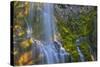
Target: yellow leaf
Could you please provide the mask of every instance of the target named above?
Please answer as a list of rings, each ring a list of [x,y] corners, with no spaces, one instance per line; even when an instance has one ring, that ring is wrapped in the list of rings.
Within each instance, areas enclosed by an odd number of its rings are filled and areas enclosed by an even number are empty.
[[[29,44],[27,40],[26,40],[22,42],[21,43],[21,47],[25,48],[29,46]]]
[[[32,38],[29,39],[29,44],[31,45],[33,42]]]
[[[24,34],[24,30],[23,32],[19,32],[18,35],[18,36],[22,36]]]
[[[33,62],[30,62],[32,58],[32,55],[31,50],[30,52],[26,52],[20,56],[19,60],[18,61],[19,66],[20,65],[31,64]]]
[[[19,25],[15,25],[15,27],[13,28],[17,29],[21,29],[21,26]]]
[[[32,45],[33,42],[31,38],[29,39],[27,39],[21,42],[21,47],[26,48]]]

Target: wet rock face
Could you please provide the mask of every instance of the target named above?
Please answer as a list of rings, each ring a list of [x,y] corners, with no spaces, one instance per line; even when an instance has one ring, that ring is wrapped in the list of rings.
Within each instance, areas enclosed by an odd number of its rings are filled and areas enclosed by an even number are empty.
[[[54,44],[57,51],[59,51],[61,47],[61,44],[58,44],[58,42],[54,41]]]

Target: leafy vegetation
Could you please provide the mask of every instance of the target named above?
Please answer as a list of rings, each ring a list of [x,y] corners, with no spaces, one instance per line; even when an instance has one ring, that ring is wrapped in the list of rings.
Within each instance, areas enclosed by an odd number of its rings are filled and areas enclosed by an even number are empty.
[[[14,49],[13,53],[14,57],[14,65],[17,64],[15,65],[20,65],[33,64],[32,58],[32,54],[30,50],[30,48],[32,44],[32,43],[31,39],[27,39],[26,36],[26,28],[25,19],[29,14],[29,3],[27,2],[20,2],[16,1],[12,4],[15,4],[13,5],[14,11],[13,15],[14,13],[13,21],[14,19],[13,24],[13,33],[14,45]]]
[[[93,19],[96,18],[96,7],[94,7],[90,9],[89,9],[87,7],[79,7],[82,8],[86,8],[89,10],[86,11],[84,10],[85,11],[80,10],[81,12],[77,15],[76,15],[72,12],[73,13],[66,15],[68,16],[68,20],[66,17],[67,20],[62,20],[64,19],[56,15],[56,19],[58,20],[57,23],[58,28],[60,35],[62,43],[64,46],[64,47],[66,50],[68,52],[72,55],[73,59],[73,61],[79,61],[78,58],[79,60],[79,55],[76,47],[77,47],[76,43],[76,39],[78,39],[78,37],[87,37],[86,42],[82,42],[80,45],[80,48],[82,52],[85,57],[86,62],[87,61],[91,61],[92,60],[91,55],[90,51],[91,52],[90,48],[92,47],[89,48],[89,46],[93,46],[93,44],[90,44],[88,41],[88,36],[94,33],[95,31],[95,34],[93,36],[97,35],[96,34],[95,30],[96,26],[94,25],[97,25],[93,23],[97,23],[93,21],[97,19]],[[92,37],[90,38],[94,39]],[[95,44],[96,46],[96,41]],[[95,28],[93,27],[95,26]]]

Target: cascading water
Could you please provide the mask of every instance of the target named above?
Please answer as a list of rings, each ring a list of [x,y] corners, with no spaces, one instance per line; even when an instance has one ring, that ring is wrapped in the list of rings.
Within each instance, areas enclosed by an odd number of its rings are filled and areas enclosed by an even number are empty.
[[[45,50],[47,53],[46,58],[47,56],[47,63],[50,63],[48,64],[53,63],[65,62],[65,56],[67,56],[67,54],[64,49],[59,42],[55,41],[55,44],[54,41],[53,37],[55,34],[54,35],[55,31],[55,26],[53,16],[54,15],[53,10],[53,4],[44,4],[43,7],[43,12],[42,10],[43,16],[43,21],[44,33],[44,37],[45,45],[44,43]],[[57,46],[59,46],[58,50],[57,52],[57,48],[56,50]]]
[[[43,37],[45,37],[41,40],[36,40],[34,37],[32,48],[32,57],[35,64],[49,64],[58,63],[62,63],[66,62],[66,58],[68,54],[64,49],[65,48],[63,48],[61,43],[57,41],[57,38],[54,42],[55,29],[55,25],[53,17],[54,13],[53,15],[53,4],[43,4],[43,8],[41,12],[42,14],[43,19],[42,17],[43,21],[42,20],[43,27],[43,33],[44,31],[43,35],[44,33]],[[28,39],[29,37],[33,39],[32,34],[32,24],[25,23],[27,24],[27,35]],[[31,21],[32,17],[33,12],[32,14],[33,11],[34,13],[33,8],[32,5],[33,7],[33,5],[31,4],[30,12],[29,17]]]
[[[25,18],[26,27],[27,27],[26,31],[27,33],[26,37],[28,38],[32,38],[32,24],[29,22],[32,22],[33,18],[33,6],[34,6],[31,2],[30,5],[31,6],[29,12],[29,16],[27,17]],[[27,21],[26,19],[27,18]]]
[[[52,30],[53,31],[51,24],[52,25],[54,23],[53,18],[53,5],[49,4],[44,4],[43,7],[43,12],[42,10],[43,14],[43,20],[44,34],[44,40],[46,44],[45,43],[47,54],[48,52],[47,58],[48,56],[48,63],[55,63],[59,61],[58,58],[57,54],[56,54],[54,45],[52,40],[53,34]]]
[[[76,40],[77,50],[79,54],[80,58],[80,61],[84,61],[84,56],[81,51],[79,47],[80,43],[81,43],[82,37],[81,37]]]

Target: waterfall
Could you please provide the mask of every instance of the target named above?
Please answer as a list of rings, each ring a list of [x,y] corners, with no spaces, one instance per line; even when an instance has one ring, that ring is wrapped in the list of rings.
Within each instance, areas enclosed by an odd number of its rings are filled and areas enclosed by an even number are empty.
[[[32,28],[32,22],[34,13],[33,12],[33,6],[34,6],[31,2],[30,5],[29,16],[25,18],[26,28],[27,26],[26,33],[27,33],[26,37],[28,38],[32,38],[32,31],[33,33]]]
[[[81,43],[82,37],[81,37],[76,40],[77,50],[79,54],[80,58],[80,61],[85,61],[84,58],[84,56],[81,51],[79,47],[80,43]]]
[[[43,4],[42,8],[43,6],[43,8],[41,12],[42,16],[42,20],[44,21],[41,21],[41,22],[43,26],[43,35],[44,33],[43,38],[44,36],[43,40],[37,40],[33,37],[32,36],[32,24],[27,24],[27,36],[32,38],[33,40],[34,38],[33,43],[33,44],[31,48],[32,50],[32,57],[35,64],[49,64],[58,63],[62,63],[66,62],[66,57],[67,59],[68,54],[62,46],[62,45],[61,43],[57,41],[57,38],[54,42],[54,36],[56,32],[55,27],[56,29],[53,17],[54,15],[53,10],[54,12],[53,5],[54,4]],[[32,19],[32,15],[34,11],[33,12],[33,7],[32,7],[33,5],[31,4],[30,12],[29,16],[30,20]]]
[[[44,39],[46,43],[45,46],[46,46],[46,50],[48,54],[47,56],[48,58],[48,63],[53,63],[64,62],[65,58],[64,55],[66,55],[66,53],[64,49],[60,49],[63,47],[61,46],[60,46],[59,50],[59,52],[56,51],[55,44],[57,46],[58,45],[59,46],[60,45],[62,45],[57,42],[57,44],[54,43],[53,39],[54,37],[52,36],[56,34],[54,34],[55,32],[55,26],[53,17],[54,13],[53,14],[54,9],[53,8],[53,4],[44,4],[43,7],[43,12],[42,10],[43,14],[43,24],[45,37],[44,38],[46,39]]]

